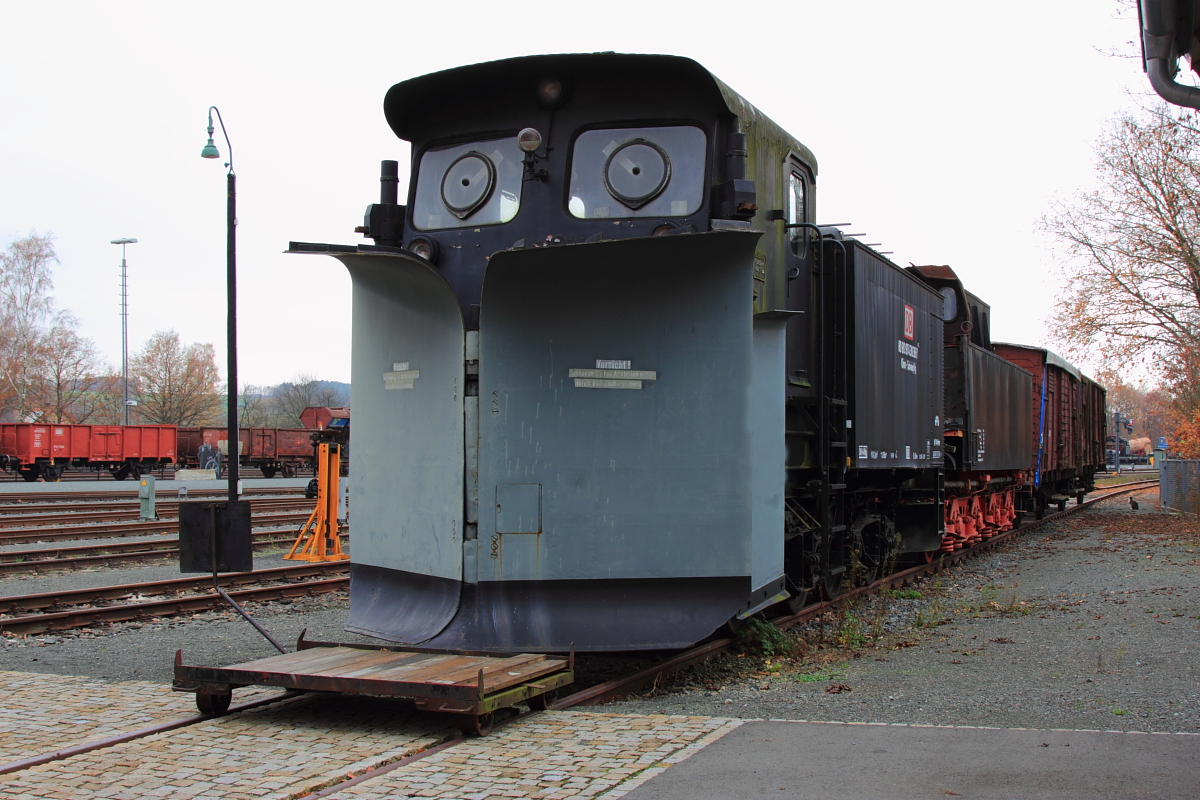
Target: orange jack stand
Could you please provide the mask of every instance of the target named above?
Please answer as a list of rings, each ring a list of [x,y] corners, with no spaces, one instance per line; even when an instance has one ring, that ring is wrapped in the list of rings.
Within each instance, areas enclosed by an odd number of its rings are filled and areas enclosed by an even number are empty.
[[[318,446],[317,468],[318,488],[316,507],[299,532],[297,539],[285,559],[309,562],[325,562],[347,560],[350,556],[341,550],[340,527],[337,517],[340,465],[339,448],[337,444],[323,443]]]

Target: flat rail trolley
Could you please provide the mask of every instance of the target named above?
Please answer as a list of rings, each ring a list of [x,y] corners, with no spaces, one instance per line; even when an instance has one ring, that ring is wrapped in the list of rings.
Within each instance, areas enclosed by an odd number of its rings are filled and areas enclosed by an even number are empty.
[[[228,709],[234,689],[256,685],[307,691],[339,692],[412,699],[419,710],[460,714],[459,727],[467,734],[484,735],[490,731],[494,712],[526,701],[534,710],[546,709],[556,690],[573,682],[574,652],[566,657],[537,654],[506,654],[306,641],[302,632],[296,651],[222,668],[184,665],[181,650],[176,653],[173,690],[196,693],[199,711],[220,714]]]

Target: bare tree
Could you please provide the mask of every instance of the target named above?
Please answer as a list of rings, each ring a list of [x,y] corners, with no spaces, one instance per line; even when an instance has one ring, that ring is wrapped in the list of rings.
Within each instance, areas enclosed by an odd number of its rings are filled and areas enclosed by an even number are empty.
[[[1098,188],[1057,203],[1043,221],[1044,230],[1065,255],[1061,268],[1065,286],[1056,307],[1051,334],[1072,356],[1116,370],[1134,368],[1158,377],[1172,396],[1174,423],[1189,419],[1200,407],[1200,247],[1200,130],[1191,111],[1160,104],[1136,113],[1124,113],[1113,119],[1096,145]]]
[[[184,425],[201,425],[211,422],[215,418],[219,401],[218,388],[219,376],[212,344],[193,343],[184,349],[177,333],[173,331],[157,331],[130,362],[131,393],[135,393],[138,401],[136,412],[143,422]]]
[[[273,387],[254,386],[246,384],[239,393],[239,426],[244,427],[290,427],[290,423],[285,419],[281,419],[281,415],[277,409],[272,395]]]
[[[343,407],[349,405],[349,398],[344,390],[339,386],[323,381],[315,394],[313,406],[322,407]]]
[[[106,370],[92,340],[79,336],[75,329],[77,324],[73,316],[63,313],[58,323],[43,337],[42,360],[43,365],[41,406],[44,420],[55,423],[84,423],[90,421],[103,406],[106,398],[98,390],[104,390],[100,380]]]
[[[0,258],[0,399],[5,411],[19,419],[31,417],[38,411],[44,364],[44,338],[47,330],[55,321],[54,316],[52,268],[58,261],[55,251],[53,234],[40,235],[32,231],[27,237],[11,242]]]
[[[292,428],[300,427],[300,412],[315,405],[323,405],[322,381],[310,374],[302,373],[294,378],[275,387],[273,399],[280,418],[280,426]]]
[[[112,371],[108,371],[97,378],[86,401],[92,405],[92,413],[87,421],[92,424],[105,425],[122,425],[124,418],[124,391],[123,376]],[[135,416],[130,421],[135,422]]]

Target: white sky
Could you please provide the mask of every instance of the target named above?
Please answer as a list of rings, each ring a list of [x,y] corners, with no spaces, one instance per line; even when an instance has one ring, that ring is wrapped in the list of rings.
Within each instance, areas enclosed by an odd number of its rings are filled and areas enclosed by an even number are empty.
[[[302,373],[349,381],[350,283],[340,263],[320,256],[283,256],[289,240],[369,244],[354,231],[367,204],[378,199],[378,161],[397,158],[406,171],[409,146],[395,139],[382,116],[386,88],[406,78],[460,65],[535,53],[613,51],[677,54],[696,59],[811,148],[820,162],[816,198],[819,222],[850,222],[899,262],[951,264],[970,289],[993,304],[993,336],[999,340],[1039,342],[1054,290],[1053,261],[1035,227],[1052,195],[1067,195],[1092,181],[1092,143],[1105,119],[1130,103],[1124,89],[1147,90],[1139,62],[1100,53],[1137,38],[1137,20],[1115,20],[1116,4],[1105,0],[1014,0],[1010,2],[731,2],[446,3],[360,2],[352,3],[0,2],[0,246],[32,229],[56,234],[61,265],[55,274],[57,304],[74,312],[113,365],[120,365],[119,270],[121,236],[140,239],[128,247],[131,354],[156,330],[176,328],[185,342],[212,342],[225,369],[225,172],[220,162],[200,159],[209,104],[221,108],[234,147],[238,177],[240,382],[271,385]]]

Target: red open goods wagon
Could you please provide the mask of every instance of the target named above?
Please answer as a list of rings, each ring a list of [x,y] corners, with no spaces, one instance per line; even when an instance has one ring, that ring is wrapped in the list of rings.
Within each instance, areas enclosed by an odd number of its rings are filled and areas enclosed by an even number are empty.
[[[118,480],[141,475],[163,465],[175,463],[177,427],[168,425],[113,426],[30,423],[0,423],[0,465],[9,470],[16,471],[28,482],[43,478],[48,481],[59,481],[66,466],[109,471]]]

